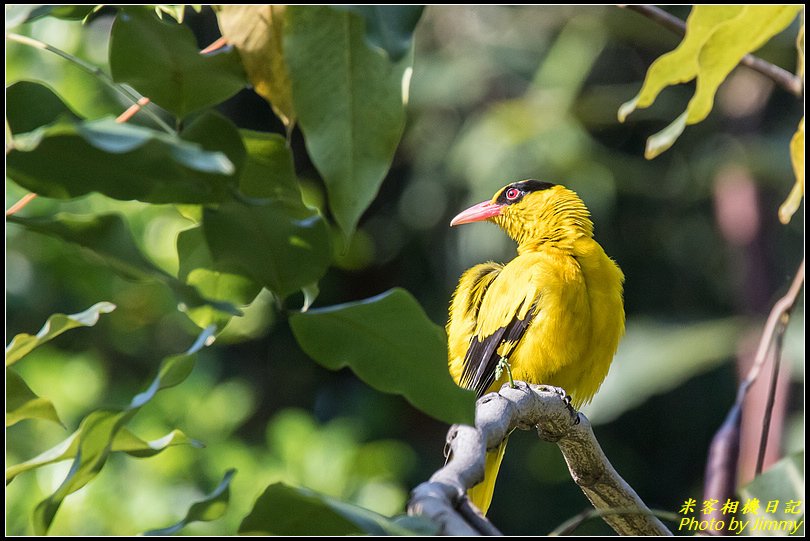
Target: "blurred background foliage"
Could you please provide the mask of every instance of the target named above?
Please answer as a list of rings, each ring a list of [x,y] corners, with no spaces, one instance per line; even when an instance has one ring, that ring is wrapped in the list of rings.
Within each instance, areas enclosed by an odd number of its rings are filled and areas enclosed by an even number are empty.
[[[489,197],[506,182],[530,177],[562,183],[579,192],[594,216],[596,238],[624,270],[627,335],[600,394],[587,410],[608,458],[651,507],[675,512],[686,498],[701,498],[706,449],[735,395],[739,360],[750,356],[765,314],[792,277],[804,251],[803,220],[797,216],[787,227],[778,222],[777,209],[793,183],[788,144],[804,105],[758,74],[738,68],[722,86],[709,119],[687,129],[673,148],[651,162],[643,159],[645,140],[682,111],[691,93],[690,84],[667,89],[652,108],[637,112],[625,125],[616,121],[617,108],[638,92],[648,65],[680,40],[639,15],[612,6],[432,7],[427,7],[417,28],[406,130],[392,168],[347,250],[336,241],[336,264],[322,280],[316,307],[365,298],[399,285],[414,294],[435,323],[444,324],[450,295],[462,270],[483,260],[510,260],[515,246],[495,227],[481,224],[450,231],[449,218],[469,204]],[[95,481],[66,499],[50,534],[129,535],[177,522],[191,503],[213,490],[227,469],[236,467],[229,510],[220,521],[188,525],[184,534],[233,534],[261,491],[273,481],[308,487],[388,515],[401,513],[409,490],[441,466],[446,426],[413,409],[403,399],[373,391],[347,370],[331,373],[309,360],[294,341],[286,321],[273,312],[272,300],[260,297],[244,318],[235,318],[215,346],[204,350],[189,380],[158,395],[129,425],[141,438],[158,438],[176,426],[207,445],[203,450],[180,445],[145,461],[114,455]],[[119,407],[144,388],[162,358],[186,349],[199,331],[177,308],[166,286],[125,281],[86,258],[74,247],[11,225],[6,228],[6,337],[37,330],[52,312],[74,313],[104,299],[119,306],[92,328],[73,330],[31,354],[17,368],[33,390],[52,401],[68,428],[99,405]],[[589,505],[572,481],[556,448],[528,434],[512,438],[489,517],[507,534],[545,533]],[[122,212],[146,255],[171,274],[177,273],[176,234],[188,225],[171,206],[114,201],[95,194],[68,201],[38,199],[25,210],[30,214]],[[94,78],[54,55],[7,42],[6,83],[32,79],[51,85],[81,116],[118,115],[125,106]],[[17,29],[106,69],[111,16],[102,13],[89,24],[44,18]],[[785,356],[790,384],[782,406],[786,429],[779,435],[783,451],[803,448],[803,309],[800,305],[787,333]],[[22,475],[6,488],[7,534],[30,534],[30,509],[56,488],[71,464],[63,462]],[[64,438],[67,433],[55,423],[30,421],[7,428],[6,464],[22,462]],[[246,89],[218,108],[241,128],[284,133],[267,102]],[[308,203],[321,207],[326,195],[296,131],[291,142]],[[757,54],[792,71],[796,63],[796,22]],[[185,13],[201,48],[220,35],[212,10]],[[27,192],[6,181],[6,208]],[[580,533],[611,533],[598,519],[583,526]],[[684,20],[687,6],[670,9]]]

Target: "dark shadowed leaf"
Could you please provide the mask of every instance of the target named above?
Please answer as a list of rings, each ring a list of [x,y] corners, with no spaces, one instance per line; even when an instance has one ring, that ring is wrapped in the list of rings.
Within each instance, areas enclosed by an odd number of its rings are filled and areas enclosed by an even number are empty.
[[[40,127],[54,122],[60,117],[76,120],[81,120],[59,97],[52,89],[41,83],[29,81],[19,81],[9,86],[6,90],[6,119],[13,134],[27,133]]]
[[[81,326],[94,326],[98,320],[100,314],[109,313],[116,308],[114,304],[104,301],[95,304],[83,312],[68,315],[62,314],[55,314],[49,317],[47,321],[36,335],[21,333],[15,336],[6,348],[6,367],[15,363],[32,350],[40,345],[53,339],[68,330]]]
[[[186,515],[182,520],[175,524],[166,528],[147,531],[143,535],[172,535],[176,533],[188,524],[192,522],[201,521],[212,521],[221,518],[227,510],[230,497],[230,483],[237,470],[233,469],[229,469],[226,473],[223,479],[214,491],[207,495],[204,499],[194,503],[189,509]]]
[[[6,428],[26,419],[40,419],[53,421],[61,425],[63,425],[53,405],[50,400],[37,396],[17,373],[7,367],[6,372]]]
[[[424,6],[418,5],[334,5],[333,9],[350,11],[359,14],[366,19],[366,39],[372,45],[384,49],[393,62],[399,61],[408,51],[412,42],[414,30],[421,16]]]
[[[237,51],[229,48],[208,54],[200,54],[193,34],[189,28],[171,21],[160,20],[155,14],[139,9],[127,9],[119,12],[111,32],[109,55],[111,73],[116,82],[128,84],[157,104],[182,118],[194,111],[220,103],[244,87],[247,83]]]
[[[294,103],[308,152],[327,186],[329,204],[336,221],[347,238],[351,236],[362,214],[375,197],[391,163],[403,130],[405,118],[402,91],[403,75],[407,66],[405,61],[393,65],[383,51],[370,48],[364,40],[364,19],[353,13],[336,11],[328,7],[290,6],[286,11],[284,50],[292,82]]]
[[[264,535],[289,535],[326,536],[371,534],[376,535],[414,535],[414,531],[394,519],[380,515],[364,508],[340,501],[304,488],[289,487],[280,482],[269,486],[257,500],[248,516],[243,520],[239,528],[239,534]]]
[[[378,296],[360,301],[292,314],[290,322],[294,335],[304,351],[317,362],[334,371],[347,366],[365,382],[383,392],[402,395],[417,408],[437,419],[450,423],[473,424],[475,393],[461,389],[453,382],[447,368],[447,347],[444,331],[428,319],[421,307],[406,290],[393,289]]]

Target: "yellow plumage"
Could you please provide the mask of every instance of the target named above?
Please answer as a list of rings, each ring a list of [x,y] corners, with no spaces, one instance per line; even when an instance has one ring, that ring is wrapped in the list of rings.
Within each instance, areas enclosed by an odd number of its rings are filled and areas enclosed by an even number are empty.
[[[532,180],[507,185],[487,201],[458,214],[451,225],[487,220],[498,224],[518,245],[518,255],[505,266],[490,262],[474,266],[463,274],[453,296],[447,328],[449,344],[449,370],[455,381],[464,387],[476,390],[479,396],[500,388],[508,379],[505,371],[497,381],[494,373],[499,360],[504,357],[509,363],[514,379],[562,387],[570,394],[575,408],[589,402],[603,382],[624,330],[624,312],[622,296],[623,273],[592,237],[593,226],[587,209],[575,192],[558,185]],[[506,442],[488,453],[485,480],[468,492],[471,499],[485,514],[489,506]]]

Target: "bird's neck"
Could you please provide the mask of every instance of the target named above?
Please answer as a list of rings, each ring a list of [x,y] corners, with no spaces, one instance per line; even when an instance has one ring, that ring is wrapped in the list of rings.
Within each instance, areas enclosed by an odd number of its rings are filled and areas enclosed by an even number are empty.
[[[591,238],[593,234],[593,227],[588,210],[579,198],[575,196],[571,198],[560,199],[554,205],[546,206],[536,215],[528,217],[527,221],[513,228],[507,229],[507,233],[517,242],[519,254],[542,250],[551,247],[566,251],[573,251],[575,241],[583,237]]]

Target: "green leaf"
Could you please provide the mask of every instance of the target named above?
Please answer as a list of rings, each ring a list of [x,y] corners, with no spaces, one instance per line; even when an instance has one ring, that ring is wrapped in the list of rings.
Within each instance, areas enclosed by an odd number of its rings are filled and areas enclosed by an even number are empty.
[[[65,104],[53,90],[44,84],[30,81],[20,81],[12,84],[6,90],[7,107],[6,112],[6,119],[12,132],[19,134],[27,133],[40,127],[54,122],[61,117],[79,120],[78,116]]]
[[[244,276],[217,270],[205,240],[201,226],[181,231],[177,238],[177,250],[179,261],[178,277],[187,284],[196,288],[202,296],[239,307],[248,306],[262,289],[260,285]],[[233,315],[208,305],[202,305],[185,310],[186,315],[200,328],[213,324],[221,331]]]
[[[333,536],[367,534],[378,535],[414,535],[415,532],[394,519],[380,515],[369,510],[340,501],[304,488],[290,487],[281,483],[276,483],[267,487],[263,494],[256,501],[251,511],[242,522],[238,530],[238,534],[293,536],[297,535],[316,536]]]
[[[69,472],[56,491],[37,505],[33,514],[33,525],[36,536],[46,534],[64,498],[87,484],[98,474],[105,464],[117,435],[126,423],[161,390],[181,383],[190,373],[195,363],[196,353],[211,340],[214,330],[212,326],[203,331],[185,354],[167,358],[162,364],[157,376],[147,390],[135,396],[128,407],[122,410],[98,410],[90,413],[81,423],[77,432],[60,445],[48,452],[51,457],[60,456],[75,447],[75,456]],[[6,475],[9,480],[8,469]]]
[[[415,299],[405,290],[393,289],[378,296],[361,301],[291,314],[290,325],[299,344],[308,355],[327,368],[335,370],[348,366],[367,384],[383,392],[402,395],[415,407],[437,419],[450,423],[473,424],[475,396],[472,392],[461,389],[452,380],[447,367],[447,349],[444,331],[429,320]]]
[[[13,151],[7,157],[7,174],[12,180],[31,191],[47,197],[71,198],[97,191],[115,199],[128,200],[136,199],[153,203],[195,203],[218,202],[225,198],[244,157],[244,150],[237,130],[231,122],[214,112],[208,112],[193,121],[180,137],[135,125],[118,123],[109,118],[85,122],[61,113],[53,122],[32,130],[33,120],[46,121],[59,112],[55,95],[44,103],[47,113],[37,113],[26,119],[27,112],[37,109],[36,99],[49,91],[30,83],[9,93],[8,107],[18,112],[8,119],[13,135]]]
[[[17,373],[7,367],[6,372],[6,428],[26,419],[41,419],[53,421],[64,427],[51,401],[37,396]]]
[[[223,479],[214,491],[207,495],[204,499],[194,503],[190,508],[186,515],[182,520],[175,524],[166,528],[147,531],[142,535],[172,535],[178,532],[189,523],[197,521],[211,521],[216,520],[222,517],[226,511],[229,503],[230,493],[230,483],[237,470],[234,469],[230,469],[225,474]]]
[[[760,503],[759,513],[742,516],[752,519],[745,532],[751,535],[782,535],[786,534],[804,536],[805,500],[804,450],[802,450],[784,458],[773,465],[740,490],[741,506],[747,501],[756,498]],[[777,501],[776,509],[771,512],[767,511],[767,503]],[[783,526],[788,529],[772,529],[773,525]],[[795,512],[788,512],[792,502]],[[758,520],[760,527],[756,527]]]
[[[255,92],[269,102],[275,113],[290,131],[295,122],[296,116],[293,104],[290,77],[283,53],[283,32],[285,5],[222,5],[217,12],[217,19],[223,35],[238,51],[248,76]]]
[[[292,203],[276,200],[252,205],[234,202],[222,205],[216,209],[205,209],[203,224],[206,239],[217,267],[247,276],[284,297],[319,279],[326,271],[331,260],[331,249],[327,225],[317,211]]]
[[[413,33],[425,6],[417,5],[386,5],[382,6],[362,5],[333,5],[332,9],[350,11],[356,13],[364,17],[366,21],[366,39],[373,46],[384,49],[392,61],[396,62],[403,58],[409,50],[413,39]]]
[[[715,94],[719,86],[745,55],[760,48],[772,37],[785,29],[802,9],[802,5],[772,5],[716,6],[698,5],[693,7],[686,23],[686,31],[683,41],[676,49],[662,56],[651,65],[639,94],[619,108],[618,117],[621,122],[636,109],[650,106],[664,87],[697,79],[696,90],[684,114],[679,116],[675,122],[648,140],[645,157],[652,159],[670,147],[686,126],[698,123],[707,117],[712,108]]]
[[[154,14],[140,10],[120,10],[111,30],[109,53],[110,69],[115,82],[128,84],[157,104],[182,118],[195,111],[218,104],[246,86],[246,81],[237,51],[231,49],[219,50],[209,54],[200,54],[193,33],[185,26],[158,19]]]
[[[155,455],[171,447],[182,445],[190,445],[194,447],[203,447],[203,443],[189,437],[181,431],[176,429],[165,436],[151,441],[145,441],[134,434],[124,426],[115,434],[111,448],[111,452],[123,452],[137,458],[147,458]],[[27,471],[75,457],[78,450],[78,443],[83,429],[81,425],[73,434],[52,448],[27,461],[6,468],[6,484],[10,483],[16,476]]]
[[[120,216],[111,214],[90,216],[73,215],[61,213],[50,217],[27,218],[14,215],[7,217],[7,222],[19,224],[29,230],[56,237],[86,249],[86,253],[124,277],[137,280],[156,280],[170,287],[184,304],[192,308],[203,305],[209,305],[217,309],[236,315],[241,313],[230,304],[204,298],[193,286],[188,285],[173,277],[157,267],[142,254],[135,243],[127,226]]]
[[[101,314],[111,313],[116,307],[114,304],[104,301],[94,305],[82,312],[70,315],[60,314],[55,314],[49,317],[45,324],[35,336],[24,333],[16,335],[6,348],[6,367],[14,364],[33,349],[53,339],[68,330],[82,326],[95,326]]]
[[[328,228],[324,220],[316,211],[305,206],[301,199],[301,191],[294,172],[292,157],[284,139],[277,135],[242,131],[248,155],[240,180],[240,191],[254,200],[228,202],[215,209],[205,208],[203,218],[203,231],[213,259],[212,269],[246,276],[284,297],[318,280],[325,272],[330,262],[332,253]]]
[[[98,6],[92,5],[14,5],[13,16],[15,17],[12,26],[25,22],[30,22],[47,16],[67,20],[83,20],[95,10]],[[9,4],[6,7],[6,29],[12,28],[9,24]]]
[[[292,82],[293,98],[308,152],[327,187],[329,204],[336,221],[347,239],[352,235],[362,214],[375,197],[390,166],[404,127],[403,77],[409,62],[391,63],[383,51],[369,48],[364,39],[364,19],[356,14],[336,11],[328,7],[290,6],[286,12],[284,51]]]

